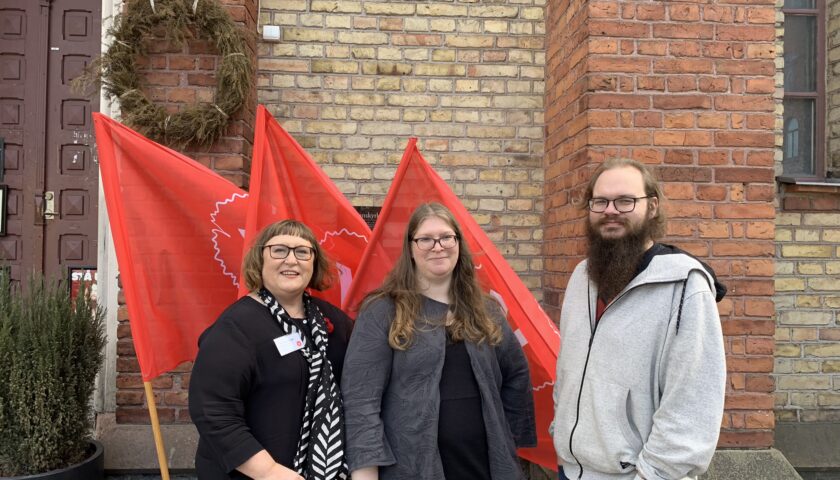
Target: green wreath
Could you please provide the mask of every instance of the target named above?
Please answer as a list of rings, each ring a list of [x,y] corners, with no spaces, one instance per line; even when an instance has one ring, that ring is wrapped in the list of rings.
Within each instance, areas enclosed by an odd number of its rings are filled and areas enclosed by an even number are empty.
[[[252,87],[252,61],[242,32],[217,0],[128,0],[124,6],[123,12],[115,18],[114,25],[108,32],[114,41],[94,66],[97,78],[108,96],[119,100],[122,113],[122,121],[146,136],[162,143],[182,147],[192,144],[205,145],[220,137],[233,116],[243,105]],[[216,73],[217,86],[214,103],[193,104],[176,114],[169,114],[162,106],[152,103],[140,89],[141,78],[136,69],[136,59],[146,55],[145,41],[163,36],[164,40],[180,47],[187,38],[194,37],[193,32],[209,36],[223,59]]]

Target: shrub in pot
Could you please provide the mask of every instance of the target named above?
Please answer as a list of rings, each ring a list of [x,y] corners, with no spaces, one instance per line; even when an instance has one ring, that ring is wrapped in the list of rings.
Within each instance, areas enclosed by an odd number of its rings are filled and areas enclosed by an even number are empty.
[[[8,273],[0,273],[0,477],[23,476],[63,469],[83,462],[92,452],[91,436],[94,412],[91,400],[95,385],[95,378],[102,364],[105,341],[104,326],[104,311],[91,297],[89,289],[83,288],[73,300],[66,284],[35,277],[24,288],[10,283]]]

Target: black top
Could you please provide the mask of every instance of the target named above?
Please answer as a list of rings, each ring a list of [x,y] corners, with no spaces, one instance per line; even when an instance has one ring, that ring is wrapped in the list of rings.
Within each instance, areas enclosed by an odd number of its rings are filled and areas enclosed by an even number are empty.
[[[491,478],[489,467],[488,446],[484,421],[482,414],[482,403],[479,389],[464,342],[451,343],[448,338],[440,384],[440,402],[438,432],[438,447],[443,468],[446,479],[463,480],[485,480]]]
[[[300,350],[281,356],[273,340],[285,334],[282,327],[261,302],[246,296],[231,305],[220,316],[199,338],[199,350],[192,371],[189,388],[189,411],[200,436],[195,460],[198,477],[203,480],[248,478],[234,469],[264,448],[279,463],[291,469],[299,438],[307,385],[308,365]],[[334,331],[328,335],[327,356],[331,364],[336,383],[341,377],[344,356],[352,327],[352,321],[338,308],[323,300],[312,298],[323,314],[334,325]]]

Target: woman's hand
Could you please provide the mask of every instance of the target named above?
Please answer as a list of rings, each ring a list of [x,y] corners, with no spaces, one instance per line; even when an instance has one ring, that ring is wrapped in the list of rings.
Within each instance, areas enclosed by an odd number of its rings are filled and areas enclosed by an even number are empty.
[[[280,464],[275,463],[273,467],[263,476],[252,477],[256,480],[304,480],[304,477],[301,476],[294,471]]]
[[[255,480],[304,480],[304,477],[300,476],[294,471],[276,462],[266,450],[261,450],[236,469]]]
[[[351,480],[378,480],[378,468],[379,467],[375,466],[361,468],[356,470],[351,473]]]

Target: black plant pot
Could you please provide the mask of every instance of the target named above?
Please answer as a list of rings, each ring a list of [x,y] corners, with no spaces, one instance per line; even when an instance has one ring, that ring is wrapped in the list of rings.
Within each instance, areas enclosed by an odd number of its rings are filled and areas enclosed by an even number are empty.
[[[90,440],[89,450],[90,454],[86,459],[79,463],[72,466],[43,473],[24,476],[8,477],[0,477],[0,480],[104,480],[104,450],[102,444],[95,440]]]

